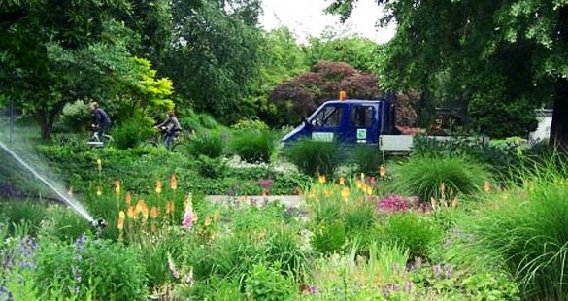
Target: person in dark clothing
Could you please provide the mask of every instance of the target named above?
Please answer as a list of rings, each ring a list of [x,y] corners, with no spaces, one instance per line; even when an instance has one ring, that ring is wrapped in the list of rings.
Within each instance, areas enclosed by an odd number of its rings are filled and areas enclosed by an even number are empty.
[[[98,103],[94,102],[93,101],[90,105],[92,117],[96,120],[96,124],[92,124],[97,130],[97,132],[98,136],[102,138],[103,136],[109,128],[111,124],[111,120],[107,113],[101,108],[99,107]]]
[[[174,140],[179,134],[182,130],[181,125],[177,117],[173,111],[169,111],[166,119],[161,123],[155,126],[155,128],[164,128],[164,144],[167,148],[171,147]]]

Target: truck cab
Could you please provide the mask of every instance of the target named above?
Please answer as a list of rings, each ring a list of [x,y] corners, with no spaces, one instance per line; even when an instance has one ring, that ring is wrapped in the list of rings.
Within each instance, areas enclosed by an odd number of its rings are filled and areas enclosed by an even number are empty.
[[[334,141],[344,144],[366,144],[377,146],[381,135],[393,134],[396,130],[394,124],[394,108],[391,100],[383,99],[381,100],[333,100],[325,102],[316,110],[314,114],[304,120],[304,122],[298,126],[284,137],[282,141],[285,145],[303,138],[310,138],[314,140],[331,142]]]

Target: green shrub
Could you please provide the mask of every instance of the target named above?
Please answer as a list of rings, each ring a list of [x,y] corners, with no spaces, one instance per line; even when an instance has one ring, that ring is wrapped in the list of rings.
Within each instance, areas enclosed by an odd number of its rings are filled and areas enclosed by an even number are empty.
[[[442,234],[441,230],[433,223],[426,218],[413,213],[399,213],[386,216],[381,223],[382,227],[378,234],[379,240],[391,245],[395,244],[401,247],[408,248],[410,252],[410,258],[420,257],[423,258],[430,258],[430,248],[435,244],[441,242]]]
[[[339,163],[339,145],[332,143],[306,139],[297,141],[285,149],[284,154],[291,162],[297,166],[299,170],[308,175],[315,176],[319,174],[324,175],[329,175],[333,174]]]
[[[264,131],[269,129],[265,122],[256,118],[244,118],[242,119],[241,119],[236,123],[231,126],[232,129],[239,130],[247,130]]]
[[[138,116],[134,116],[125,120],[115,127],[111,129],[115,144],[117,148],[122,149],[129,149],[137,147],[141,143],[147,140],[151,136],[153,132],[152,127],[152,120],[148,118]]]
[[[341,221],[334,221],[336,222],[325,223],[319,224],[315,232],[313,237],[312,244],[315,250],[319,252],[326,253],[342,252],[346,243],[346,234],[345,223]]]
[[[403,164],[394,167],[392,172],[394,175],[394,186],[399,192],[417,196],[421,202],[429,202],[431,197],[438,198],[442,197],[442,182],[445,188],[444,194],[446,198],[451,198],[459,193],[463,194],[470,195],[480,190],[484,182],[490,180],[490,176],[480,164],[471,161],[461,156],[457,157],[437,156],[413,156]]]
[[[181,286],[177,288],[174,293],[174,300],[200,301],[205,300],[217,300],[221,301],[244,300],[244,296],[241,290],[241,284],[237,281],[225,279],[221,279],[217,277],[213,277],[208,283],[200,282],[190,286]]]
[[[11,233],[13,233],[17,226],[24,223],[31,225],[29,235],[35,235],[41,227],[41,221],[48,216],[46,208],[48,208],[44,202],[22,201],[0,201],[0,220],[7,224]]]
[[[62,241],[67,242],[75,240],[83,234],[91,231],[91,227],[88,221],[87,221],[74,211],[71,209],[60,207],[51,207],[49,222],[43,230],[50,233],[50,237],[56,238]]]
[[[267,261],[275,266],[279,266],[283,275],[290,275],[298,282],[302,281],[306,279],[309,263],[309,257],[301,250],[294,231],[283,227],[278,230],[269,238],[266,253],[267,251]]]
[[[75,132],[83,132],[88,125],[91,124],[91,117],[88,106],[85,102],[81,100],[74,101],[76,102],[66,104],[62,111],[61,118],[61,122],[64,127],[68,130]]]
[[[272,155],[276,148],[276,142],[274,137],[270,130],[264,130],[260,131],[252,130],[247,130],[241,132],[236,135],[231,142],[232,148],[241,158],[243,160],[250,163],[263,162],[269,162]]]
[[[225,172],[225,165],[221,158],[211,158],[204,155],[200,155],[195,163],[196,164],[198,173],[202,176],[208,178],[214,179],[221,178]]]
[[[212,116],[205,114],[199,114],[198,117],[199,120],[201,125],[205,128],[208,129],[215,129],[219,126],[217,121]]]
[[[356,165],[356,173],[362,173],[370,175],[377,174],[379,170],[380,165],[383,164],[381,153],[378,148],[370,145],[362,144],[354,147],[350,154],[349,162]]]
[[[246,280],[245,289],[246,287],[246,293],[250,300],[267,301],[279,301],[292,300],[296,292],[296,286],[289,277],[287,277],[280,272],[281,267],[277,264],[273,266],[269,267],[261,263],[258,263],[253,266]]]
[[[147,300],[148,294],[142,259],[137,256],[136,252],[110,242],[88,239],[80,239],[74,244],[60,244],[44,239],[39,242],[41,246],[36,257],[36,264],[35,281],[42,292],[54,292],[58,294],[49,298],[53,299],[63,297],[75,297],[81,300],[86,300],[87,294],[95,300]]]
[[[462,257],[470,254],[469,259],[476,257],[481,259],[485,262],[502,265],[511,275],[515,275],[525,300],[566,300],[568,296],[568,265],[565,260],[568,255],[568,203],[565,198],[568,185],[564,177],[556,176],[552,173],[547,175],[549,179],[543,178],[520,188],[500,193],[500,195],[488,195],[488,200],[480,213],[465,221],[461,227],[467,239],[462,239],[463,247],[469,252],[459,252]]]
[[[203,155],[207,156],[211,158],[215,158],[220,157],[223,153],[224,143],[220,135],[216,133],[208,133],[210,134],[197,135],[192,137],[189,141],[187,148],[188,153],[196,157]]]

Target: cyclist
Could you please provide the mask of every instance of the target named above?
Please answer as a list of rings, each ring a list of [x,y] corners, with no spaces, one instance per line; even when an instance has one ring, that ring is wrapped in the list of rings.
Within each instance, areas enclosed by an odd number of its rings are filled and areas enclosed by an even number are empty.
[[[173,111],[167,113],[167,118],[161,123],[154,127],[157,128],[163,129],[164,133],[164,144],[168,149],[173,145],[174,139],[178,136],[182,129],[181,125],[177,117]]]
[[[92,124],[93,128],[97,129],[97,133],[98,137],[102,138],[103,136],[109,128],[111,124],[111,120],[107,113],[101,108],[99,106],[97,102],[91,102],[90,105],[91,113],[95,120],[96,120],[96,124]]]

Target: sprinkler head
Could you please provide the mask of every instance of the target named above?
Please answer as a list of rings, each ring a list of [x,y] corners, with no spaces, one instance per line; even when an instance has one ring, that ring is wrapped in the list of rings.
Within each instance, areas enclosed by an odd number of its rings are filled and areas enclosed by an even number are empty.
[[[100,217],[96,219],[94,219],[91,223],[91,225],[98,231],[102,231],[108,224],[106,220],[104,218]]]

